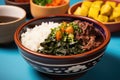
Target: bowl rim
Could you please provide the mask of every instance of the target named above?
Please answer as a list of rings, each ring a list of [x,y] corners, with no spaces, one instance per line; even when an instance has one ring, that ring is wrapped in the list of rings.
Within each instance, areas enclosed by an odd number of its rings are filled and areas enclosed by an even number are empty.
[[[70,4],[70,0],[65,0],[68,1],[64,4],[57,6],[48,6],[50,7],[45,6],[41,6],[34,3],[33,0],[30,0],[30,5],[34,5],[36,7],[42,8],[46,9],[44,8],[48,9],[59,8]]]
[[[22,20],[26,18],[26,11],[22,8],[16,6],[10,5],[0,5],[0,9],[2,6],[3,8],[6,7],[13,7],[18,9],[22,9],[20,10],[24,12],[24,16],[20,18],[19,18],[16,20],[8,22],[2,23],[0,23],[0,25],[5,25],[14,23]],[[8,14],[8,16],[9,16],[9,15]]]
[[[15,5],[20,5],[18,6],[23,5],[27,5],[28,4],[29,6],[30,2],[17,2],[9,0],[5,0],[5,3],[7,3]]]
[[[14,36],[14,40],[17,46],[28,53],[29,54],[35,55],[39,57],[41,57],[53,59],[68,59],[72,58],[85,57],[89,55],[97,54],[96,53],[96,51],[98,51],[106,47],[107,44],[109,43],[111,35],[109,30],[105,25],[100,22],[94,20],[90,18],[81,16],[77,16],[66,14],[60,14],[62,15],[57,15],[42,17],[32,19],[29,21],[18,27],[16,31],[15,32]],[[19,38],[19,34],[21,30],[22,30],[24,26],[34,21],[38,20],[42,18],[46,18],[50,17],[48,18],[53,17],[64,17],[65,16],[69,17],[80,18],[86,20],[87,20],[96,24],[100,25],[105,32],[106,36],[106,37],[103,43],[98,47],[90,51],[89,51],[79,54],[74,55],[70,56],[72,55],[63,56],[49,55],[39,53],[31,50],[22,45],[22,44]]]
[[[78,2],[72,5],[68,10],[68,14],[72,14],[73,15],[72,11],[71,13],[72,8],[76,6],[77,5],[81,5],[83,1],[79,1],[81,2]],[[120,21],[116,22],[102,22],[102,23],[107,25],[110,24],[108,25],[115,24],[119,24],[120,22]],[[114,1],[112,2],[120,3],[119,1]],[[108,1],[110,0],[105,0]],[[92,2],[94,1],[89,1]],[[103,2],[104,2],[104,1],[103,0]]]

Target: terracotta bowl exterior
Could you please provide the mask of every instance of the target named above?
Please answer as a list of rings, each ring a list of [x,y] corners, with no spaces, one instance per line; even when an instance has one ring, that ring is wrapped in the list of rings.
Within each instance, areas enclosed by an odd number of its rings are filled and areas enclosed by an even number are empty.
[[[13,41],[14,40],[13,36],[15,31],[17,27],[24,23],[26,20],[26,13],[22,8],[14,6],[6,5],[0,5],[0,16],[7,16],[20,18],[14,21],[7,22],[3,23],[0,23],[0,44],[5,44]]]
[[[106,26],[92,19],[84,17],[69,15],[58,15],[54,16],[44,17],[33,19],[24,24],[17,29],[14,35],[14,39],[16,44],[17,45],[19,50],[21,53],[23,58],[32,66],[37,70],[41,72],[46,74],[59,75],[71,75],[76,74],[83,73],[87,71],[93,67],[101,58],[104,54],[104,52],[110,40],[110,33]],[[35,52],[28,49],[21,44],[20,37],[21,33],[25,32],[27,27],[33,27],[34,25],[38,25],[42,23],[43,22],[50,22],[48,21],[59,22],[68,21],[70,22],[75,20],[77,20],[86,21],[90,23],[93,23],[96,28],[100,30],[100,33],[101,31],[103,36],[104,34],[105,39],[103,43],[98,47],[97,48],[90,51],[86,52],[82,54],[73,55],[69,56],[60,56],[48,55],[40,53]]]
[[[120,31],[120,22],[109,22],[105,23],[102,23],[109,28],[110,32],[116,32]],[[79,2],[71,6],[68,10],[68,14],[73,14],[74,12],[77,8],[77,7],[81,6],[82,2]],[[103,0],[104,2],[107,1],[115,1],[116,3],[120,3],[120,1],[118,0]],[[93,0],[84,0],[87,1],[95,1]]]
[[[30,0],[30,5],[31,13],[33,17],[41,17],[51,15],[61,14],[65,14],[67,11],[69,7],[70,0],[64,0],[67,2],[65,4],[58,6],[48,7],[44,6],[40,6],[34,3],[33,0]]]
[[[12,5],[17,6],[23,8],[26,12],[27,14],[26,15],[28,18],[31,17],[30,6],[30,2],[16,2],[13,0],[5,0],[5,4],[8,5]]]

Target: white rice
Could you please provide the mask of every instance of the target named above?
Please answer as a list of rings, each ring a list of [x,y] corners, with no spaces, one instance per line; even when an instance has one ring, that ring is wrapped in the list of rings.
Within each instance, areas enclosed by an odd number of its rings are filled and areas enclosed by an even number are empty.
[[[35,25],[35,27],[31,29],[29,28],[28,27],[26,32],[21,34],[21,41],[24,46],[31,50],[36,51],[39,49],[37,48],[42,49],[41,45],[40,47],[40,43],[44,42],[44,41],[48,36],[50,33],[52,28],[58,27],[60,24],[59,23],[49,22],[42,22],[42,24],[40,25]]]

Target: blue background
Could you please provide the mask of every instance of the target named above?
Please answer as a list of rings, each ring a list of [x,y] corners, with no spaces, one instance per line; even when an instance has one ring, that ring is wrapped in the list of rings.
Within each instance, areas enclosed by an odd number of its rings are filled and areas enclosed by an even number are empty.
[[[21,56],[18,51],[16,45],[13,43],[9,44],[5,46],[0,44],[0,80],[48,80],[50,79],[45,76],[39,73],[35,70],[27,63],[26,62]],[[89,71],[83,76],[82,77],[77,79],[78,80],[106,80],[104,79],[109,80],[120,80],[120,32],[115,32],[117,33],[112,33],[111,40],[108,46],[106,52],[105,50],[105,55],[104,55],[99,63],[93,68]],[[71,0],[70,2],[70,6],[71,5],[81,0]],[[4,0],[0,0],[0,5],[4,5]]]

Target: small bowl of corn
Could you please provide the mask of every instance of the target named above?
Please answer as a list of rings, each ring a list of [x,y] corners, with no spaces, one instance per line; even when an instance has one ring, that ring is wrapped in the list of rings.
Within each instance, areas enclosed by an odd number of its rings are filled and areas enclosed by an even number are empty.
[[[115,32],[120,31],[120,1],[118,0],[86,0],[82,2],[79,2],[73,5],[69,8],[68,13],[69,14],[75,15],[88,17],[99,21],[106,25],[110,30],[110,32]]]

